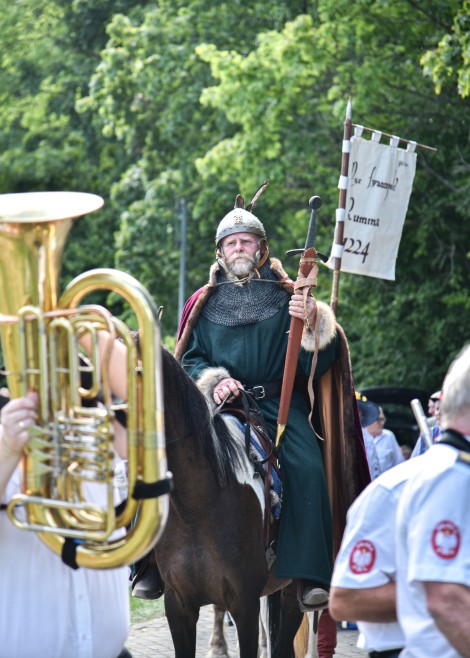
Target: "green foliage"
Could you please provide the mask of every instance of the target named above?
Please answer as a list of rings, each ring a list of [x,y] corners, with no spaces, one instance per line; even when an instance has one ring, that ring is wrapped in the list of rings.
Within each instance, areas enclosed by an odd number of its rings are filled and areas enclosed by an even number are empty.
[[[437,97],[421,67],[422,50],[441,40],[443,27],[452,25],[456,3],[428,3],[356,2],[319,3],[322,23],[313,22],[309,16],[299,16],[278,33],[260,35],[257,49],[245,57],[209,46],[201,47],[197,53],[211,64],[213,75],[220,83],[204,92],[201,100],[222,110],[235,126],[235,133],[217,144],[197,164],[202,176],[227,176],[245,181],[255,172],[274,171],[279,194],[275,202],[277,220],[274,235],[287,236],[282,227],[299,226],[300,214],[288,207],[289,200],[301,207],[302,175],[314,171],[315,189],[325,200],[319,220],[333,213],[339,162],[333,162],[339,142],[339,123],[348,94],[353,97],[353,120],[438,148],[435,154],[420,150],[414,190],[399,254],[396,284],[360,277],[342,275],[339,317],[349,336],[354,370],[358,384],[403,384],[439,387],[448,362],[468,338],[462,317],[468,306],[468,255],[463,247],[464,219],[468,213],[468,121],[465,106],[450,88]],[[326,230],[320,230],[318,247],[325,250]],[[247,112],[240,116],[234,111],[235,98]],[[285,97],[279,91],[275,76],[284,82]],[[259,73],[256,87],[250,83],[253,70]],[[429,341],[422,341],[423,329],[430,333]],[[257,92],[255,102],[250,93],[255,87]],[[332,225],[325,227],[332,236]]]
[[[0,26],[3,40],[0,74],[0,193],[45,190],[79,190],[100,194],[106,201],[103,209],[75,222],[64,256],[62,285],[78,273],[98,266],[117,267],[139,278],[164,308],[162,327],[165,343],[173,345],[179,311],[178,282],[181,258],[183,206],[188,210],[186,296],[205,283],[213,257],[215,228],[239,191],[249,200],[263,179],[271,180],[255,211],[267,228],[271,253],[278,256],[304,244],[310,195],[319,194],[324,201],[318,217],[317,248],[328,253],[332,242],[341,154],[342,127],[348,97],[352,97],[353,121],[438,148],[436,152],[419,150],[416,179],[398,256],[396,283],[343,274],[341,278],[338,317],[349,338],[357,386],[372,384],[404,384],[439,388],[449,361],[468,338],[464,318],[469,309],[469,169],[470,155],[468,113],[469,77],[469,0],[292,0],[235,0],[231,2],[160,0],[156,3],[131,0],[17,0],[16,4],[0,0]],[[331,271],[321,268],[317,296],[330,300]],[[105,300],[120,317],[130,318],[129,309],[110,294]],[[297,261],[285,261],[289,274],[296,276]]]
[[[470,0],[464,0],[454,17],[451,31],[443,35],[436,47],[427,51],[423,56],[421,62],[425,74],[431,77],[435,85],[436,94],[440,94],[444,84],[456,85],[459,95],[465,99],[470,93]],[[453,3],[455,8],[460,3]]]

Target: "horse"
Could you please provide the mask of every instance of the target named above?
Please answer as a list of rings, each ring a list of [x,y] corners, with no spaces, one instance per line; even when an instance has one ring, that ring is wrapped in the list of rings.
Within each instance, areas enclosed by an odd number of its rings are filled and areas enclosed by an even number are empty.
[[[164,601],[166,614],[177,658],[191,658],[196,652],[196,626],[201,605],[214,604],[219,612],[218,624],[223,611],[228,611],[236,626],[240,658],[258,658],[260,597],[288,585],[291,581],[281,581],[269,576],[263,527],[264,514],[271,512],[264,509],[264,485],[246,451],[243,433],[235,430],[235,425],[221,415],[213,415],[203,394],[177,361],[166,349],[162,353],[167,463],[174,480],[174,490],[170,497],[169,515],[155,552],[159,570],[165,585]],[[294,597],[290,596],[290,606],[280,605],[285,614],[280,619],[277,648],[273,648],[273,656],[293,656],[293,638],[303,616],[299,609],[292,615]]]
[[[170,498],[170,510],[164,531],[158,543],[156,552],[159,569],[165,584],[165,609],[177,658],[188,658],[195,655],[197,621],[200,607],[212,603],[229,612],[236,625],[241,658],[256,658],[258,651],[258,621],[261,597],[268,575],[263,536],[263,488],[259,478],[255,478],[253,466],[246,454],[242,440],[238,443],[221,415],[212,416],[206,399],[180,365],[167,351],[163,350],[163,369],[166,447],[168,466],[174,477],[174,491]]]

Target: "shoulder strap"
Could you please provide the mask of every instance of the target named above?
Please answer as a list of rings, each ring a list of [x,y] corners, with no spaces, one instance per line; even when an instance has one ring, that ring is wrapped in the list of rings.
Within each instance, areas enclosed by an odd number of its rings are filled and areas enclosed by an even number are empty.
[[[470,466],[470,442],[461,434],[453,430],[446,430],[441,436],[438,441],[438,443],[442,443],[456,448],[459,452],[457,460]]]
[[[470,453],[470,442],[460,433],[454,430],[448,429],[439,437],[437,443],[441,443],[452,446],[458,450],[466,453]]]

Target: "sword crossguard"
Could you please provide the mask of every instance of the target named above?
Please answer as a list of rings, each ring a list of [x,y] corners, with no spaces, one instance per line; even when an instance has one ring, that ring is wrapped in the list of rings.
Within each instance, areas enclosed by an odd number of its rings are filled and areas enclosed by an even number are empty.
[[[304,253],[305,249],[301,248],[297,249],[295,249],[287,251],[286,255],[290,257],[296,255]],[[322,262],[326,263],[328,260],[328,256],[322,253],[323,252],[316,251],[317,255]]]

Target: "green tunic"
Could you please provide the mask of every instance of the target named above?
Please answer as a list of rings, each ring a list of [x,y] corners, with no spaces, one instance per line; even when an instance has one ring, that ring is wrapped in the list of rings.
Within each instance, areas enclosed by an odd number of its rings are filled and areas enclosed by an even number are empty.
[[[309,404],[302,394],[294,390],[286,429],[283,439],[280,457],[283,482],[283,496],[276,566],[276,576],[313,580],[329,586],[332,570],[332,523],[325,476],[320,448],[317,439],[308,422]],[[229,326],[214,323],[200,315],[194,328],[182,363],[190,377],[198,378],[206,367],[225,367],[234,378],[245,384],[253,385],[282,380],[290,318],[286,304],[272,317],[252,324]],[[276,431],[279,397],[257,401],[274,438]],[[319,353],[316,369],[315,380],[324,374],[336,357],[336,341]],[[309,374],[312,355],[301,349],[298,369]]]

